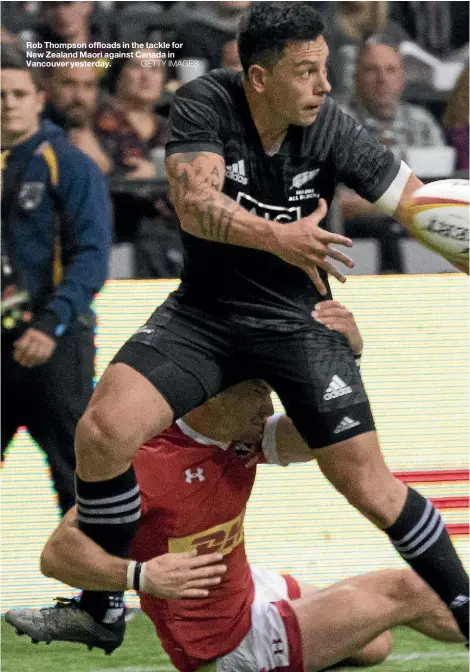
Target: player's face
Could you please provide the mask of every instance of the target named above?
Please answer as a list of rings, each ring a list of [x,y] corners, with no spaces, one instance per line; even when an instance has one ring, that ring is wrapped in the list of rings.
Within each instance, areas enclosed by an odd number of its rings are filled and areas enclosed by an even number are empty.
[[[270,71],[266,69],[265,94],[276,113],[285,123],[303,126],[310,126],[315,120],[321,106],[325,101],[326,96],[331,90],[327,74],[328,47],[323,36],[319,36],[316,40],[293,42],[286,47],[283,56]]]
[[[261,440],[265,419],[274,413],[269,387],[263,380],[251,380],[233,386],[216,397],[215,401],[220,404],[221,417],[224,417],[224,424],[231,441],[256,442]]]
[[[29,73],[25,71],[14,69],[1,69],[1,110],[2,114],[1,127],[2,144],[7,145],[24,141],[38,130],[39,123],[39,117],[44,105],[44,94],[38,91]]]

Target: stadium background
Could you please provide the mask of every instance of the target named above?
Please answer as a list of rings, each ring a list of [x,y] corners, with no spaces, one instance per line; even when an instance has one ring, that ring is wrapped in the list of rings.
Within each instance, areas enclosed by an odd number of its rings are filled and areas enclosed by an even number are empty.
[[[458,549],[463,558],[468,558],[468,284],[463,275],[419,276],[350,277],[345,286],[334,286],[335,296],[353,310],[365,340],[363,375],[371,400],[385,456],[392,469],[433,499],[441,510]],[[344,501],[322,477],[314,463],[286,468],[261,466],[246,518],[246,540],[250,561],[291,573],[300,579],[323,586],[342,577],[402,563],[386,539]],[[68,596],[73,592],[39,574],[39,557],[42,546],[57,523],[58,512],[45,458],[24,430],[19,432],[10,450],[2,473],[1,552],[2,574],[1,611],[16,607],[49,605],[57,594]],[[110,280],[95,302],[99,318],[97,335],[99,376],[121,343],[141,324],[176,285],[176,281]],[[128,604],[137,604],[133,595]]]

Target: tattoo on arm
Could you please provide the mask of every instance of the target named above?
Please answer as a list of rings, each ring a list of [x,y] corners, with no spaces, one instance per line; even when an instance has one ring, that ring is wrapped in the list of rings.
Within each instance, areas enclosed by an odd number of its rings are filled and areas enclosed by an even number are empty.
[[[224,175],[224,163],[222,157],[208,152],[198,153],[180,153],[170,156],[166,163],[167,167],[170,190],[170,197],[174,204],[178,214],[187,226],[197,224],[197,229],[193,232],[200,237],[222,243],[230,243],[230,231],[235,215],[241,208],[237,203],[225,195],[221,193]]]

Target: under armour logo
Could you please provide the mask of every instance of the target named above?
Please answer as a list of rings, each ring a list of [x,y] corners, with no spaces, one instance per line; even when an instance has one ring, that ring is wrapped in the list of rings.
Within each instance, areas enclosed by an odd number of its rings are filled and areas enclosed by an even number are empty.
[[[203,469],[199,467],[194,473],[189,469],[185,470],[186,477],[185,481],[188,483],[192,483],[192,480],[196,478],[200,481],[205,481],[205,477],[203,473]]]

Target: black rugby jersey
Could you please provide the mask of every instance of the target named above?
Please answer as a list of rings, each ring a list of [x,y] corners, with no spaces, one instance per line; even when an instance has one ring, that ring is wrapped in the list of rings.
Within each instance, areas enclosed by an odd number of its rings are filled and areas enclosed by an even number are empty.
[[[170,117],[170,138],[166,150],[167,156],[179,152],[214,152],[224,157],[226,168],[223,192],[252,213],[286,225],[314,212],[321,196],[330,205],[337,183],[342,182],[370,201],[380,199],[399,171],[399,161],[329,97],[310,127],[290,126],[279,151],[273,156],[266,154],[252,119],[242,84],[242,75],[228,70],[216,70],[187,84],[177,91]],[[204,240],[183,231],[185,263],[181,284],[175,295],[180,304],[195,305],[229,317],[237,323],[276,329],[282,329],[311,319],[310,313],[315,303],[322,298],[306,273],[267,252]]]

